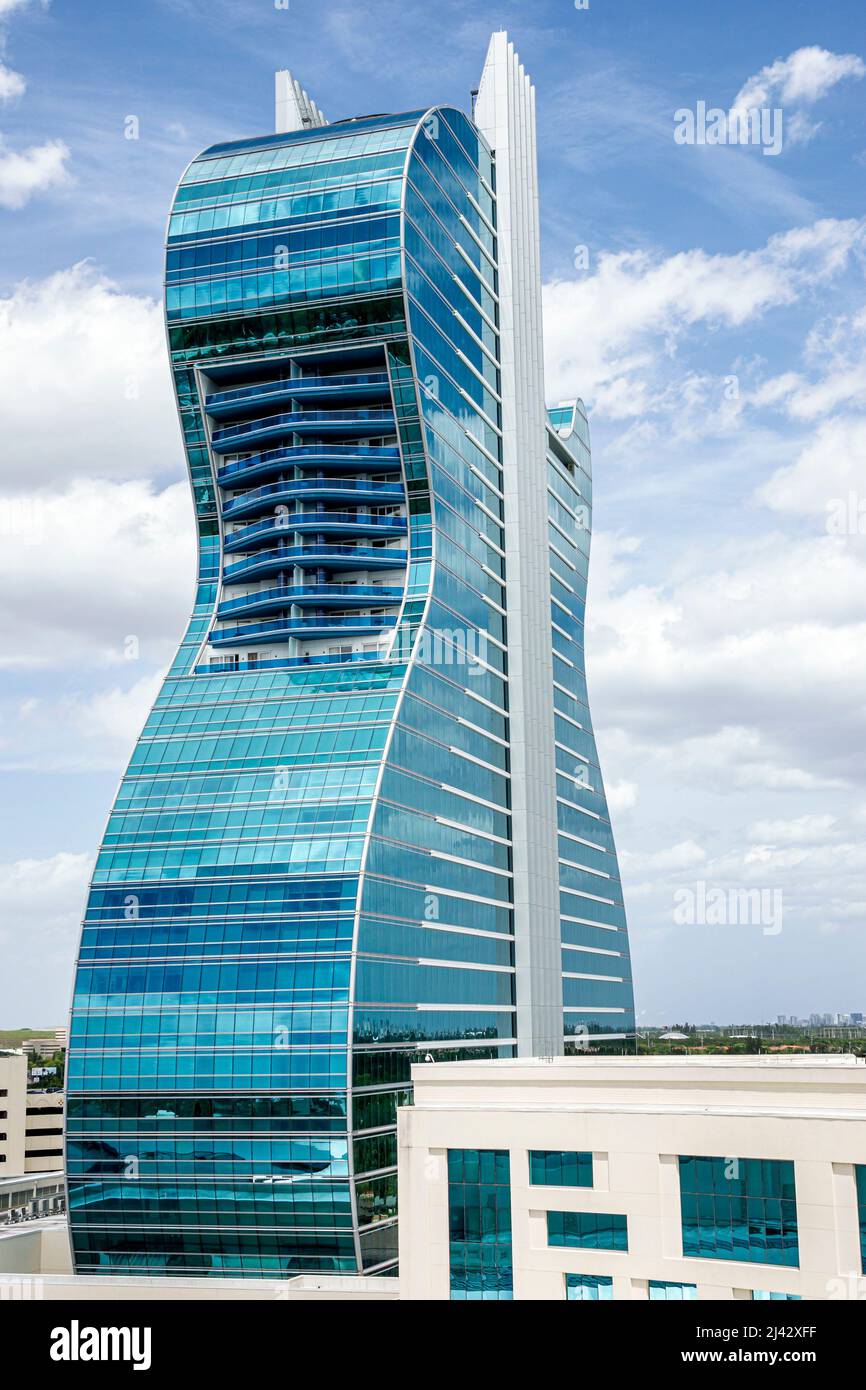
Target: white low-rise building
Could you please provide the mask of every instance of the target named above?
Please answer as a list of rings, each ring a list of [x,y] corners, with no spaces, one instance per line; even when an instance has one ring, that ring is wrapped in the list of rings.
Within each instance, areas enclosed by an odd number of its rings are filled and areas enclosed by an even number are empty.
[[[400,1284],[403,1299],[816,1299],[864,1296],[863,1257],[866,1246],[866,1063],[852,1056],[801,1057],[583,1058],[430,1064],[413,1067],[414,1105],[399,1112]]]

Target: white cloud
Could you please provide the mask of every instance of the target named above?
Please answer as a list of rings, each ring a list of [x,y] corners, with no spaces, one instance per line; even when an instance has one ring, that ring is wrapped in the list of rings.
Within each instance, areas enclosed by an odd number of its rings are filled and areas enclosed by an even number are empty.
[[[162,670],[140,676],[128,689],[118,684],[88,692],[60,693],[55,689],[17,701],[10,699],[1,703],[2,731],[0,735],[0,772],[58,773],[106,771],[118,775],[125,765],[152,706],[165,674]]]
[[[863,758],[854,752],[861,747],[862,690],[866,687],[866,555],[845,540],[819,534],[790,544],[774,533],[718,544],[710,555],[701,546],[681,555],[669,576],[649,585],[633,575],[635,552],[606,560],[607,539],[600,534],[588,616],[587,647],[592,703],[606,730],[617,729],[623,737],[607,776],[639,782],[641,811],[649,784],[674,780],[719,795],[739,789],[789,790],[841,786],[866,770]]]
[[[26,89],[26,83],[23,77],[0,61],[0,102],[4,103],[21,96]]]
[[[805,112],[799,111],[790,115],[784,125],[784,133],[783,137],[786,144],[807,144],[819,133],[825,123],[813,121]]]
[[[784,138],[786,143],[807,144],[819,131],[824,123],[814,121],[806,111],[792,108],[810,107],[825,96],[840,82],[849,78],[861,78],[866,72],[866,63],[856,54],[836,54],[817,46],[809,46],[800,49],[764,68],[746,82],[732,104],[732,109],[742,111],[765,108],[781,102],[785,111]]]
[[[637,800],[637,784],[622,780],[606,786],[606,797],[609,809],[614,816],[634,807]]]
[[[788,403],[794,395],[804,387],[804,379],[798,372],[788,371],[776,377],[764,380],[751,394],[750,400],[752,404],[758,407],[774,407]]]
[[[778,59],[747,80],[732,104],[733,109],[741,110],[767,106],[778,100],[785,104],[812,105],[826,95],[833,87],[846,78],[859,78],[866,74],[866,66],[861,58],[854,54],[835,54],[814,44],[797,50],[784,59]]]
[[[153,300],[124,293],[90,264],[81,263],[38,282],[22,282],[0,301],[0,417],[3,421],[2,486],[14,489],[83,476],[124,478],[181,475],[183,453],[167,363],[162,310]]]
[[[651,870],[659,874],[691,868],[704,863],[707,858],[706,851],[693,840],[686,840],[668,848],[652,853],[633,853],[621,852],[620,859],[630,872],[644,872]]]
[[[154,674],[143,676],[128,689],[117,686],[97,692],[90,700],[76,702],[73,707],[73,722],[83,738],[104,741],[122,750],[129,750],[140,733],[164,679],[165,671],[158,671]]]
[[[757,841],[775,844],[779,842],[812,844],[832,837],[837,833],[838,819],[832,814],[815,815],[807,814],[791,820],[757,821],[749,830],[750,836]]]
[[[597,411],[616,419],[641,416],[656,409],[666,366],[675,355],[680,342],[694,326],[739,328],[758,319],[771,308],[792,304],[808,288],[826,282],[845,268],[853,254],[866,247],[866,219],[826,219],[773,236],[760,250],[714,255],[697,248],[661,259],[647,251],[604,252],[598,257],[596,273],[583,278],[550,282],[544,290],[547,393],[553,399],[580,393]]]
[[[834,504],[845,503],[850,492],[862,494],[866,483],[866,416],[839,416],[823,421],[802,449],[794,463],[776,471],[758,491],[758,499],[778,512],[794,515],[822,515],[829,525]],[[853,581],[853,573],[846,577]]]
[[[162,664],[170,656],[191,608],[194,577],[194,525],[188,487],[178,483],[158,493],[149,483],[81,480],[61,490],[8,499],[5,509],[0,499],[0,524],[5,532],[0,550],[0,586],[16,600],[4,605],[0,619],[0,665],[7,668],[70,667],[90,669],[124,665],[131,657],[150,666]]]
[[[62,140],[51,140],[39,145],[30,146],[21,151],[9,150],[0,135],[0,205],[13,211],[24,207],[34,195],[67,182],[69,177],[66,164],[70,151]]]
[[[866,357],[858,362],[841,364],[817,381],[811,382],[796,373],[790,372],[765,382],[751,397],[751,402],[756,405],[782,406],[792,420],[812,420],[842,406],[857,404],[866,397]]]
[[[90,855],[59,853],[47,859],[26,859],[0,864],[0,895],[5,917],[0,929],[0,943],[4,966],[0,980],[0,1008],[5,1026],[63,1024],[63,1010],[68,1003],[70,991],[70,971],[92,867]],[[46,1001],[50,1001],[54,1016],[45,1017]]]
[[[850,870],[861,876],[866,869],[866,847],[861,843],[814,844],[810,837],[803,836],[802,841],[795,841],[782,847],[774,845],[759,845],[750,850],[745,857],[745,862],[762,870],[777,872],[795,870],[808,866],[813,873]]]
[[[47,7],[49,0],[0,0],[0,20],[4,19],[9,15],[16,11],[26,8],[32,3],[41,3],[43,8]]]
[[[4,135],[0,131],[0,206],[9,210],[20,210],[37,194],[61,186],[69,181],[67,163],[71,152],[62,140],[56,139],[17,150],[6,148]],[[23,76],[0,60],[0,105],[23,96],[27,86]],[[30,0],[0,0],[0,26],[4,24],[13,13],[29,5]],[[0,29],[0,53],[5,49],[5,30]],[[49,0],[41,0],[42,7],[46,8]]]
[[[760,406],[779,407],[794,421],[812,421],[842,407],[859,407],[866,399],[866,310],[853,314],[844,314],[818,321],[808,333],[803,350],[804,361],[813,372],[811,379],[802,373],[789,371],[764,381],[751,395],[751,403]]]
[[[2,940],[5,950],[15,946],[16,940],[28,935],[24,928],[32,926],[35,921],[64,923],[71,912],[73,921],[79,916],[83,905],[93,861],[91,855],[59,853],[47,859],[26,859],[0,864],[0,901],[11,911],[12,921],[2,931]],[[79,900],[72,909],[69,897],[78,894]]]

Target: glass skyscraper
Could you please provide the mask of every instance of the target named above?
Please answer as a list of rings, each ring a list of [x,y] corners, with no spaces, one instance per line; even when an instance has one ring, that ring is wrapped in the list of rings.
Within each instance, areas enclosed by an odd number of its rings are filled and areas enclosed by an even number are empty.
[[[305,1271],[390,1271],[396,1263],[396,1106],[407,1102],[413,1061],[632,1048],[634,1022],[626,928],[615,851],[587,704],[582,641],[591,510],[589,434],[580,402],[544,411],[533,90],[505,34],[494,35],[472,117],[450,106],[329,123],[288,73],[277,76],[278,134],[211,147],[191,163],[176,193],[167,236],[166,305],[169,350],[197,516],[200,578],[192,620],[124,776],[97,861],[83,927],[71,1024],[67,1156],[71,1223],[77,1271],[273,1276]]]

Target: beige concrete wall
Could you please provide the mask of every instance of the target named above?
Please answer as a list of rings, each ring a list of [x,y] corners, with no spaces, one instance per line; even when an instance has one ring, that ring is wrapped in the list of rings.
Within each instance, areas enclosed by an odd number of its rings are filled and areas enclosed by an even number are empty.
[[[0,1227],[0,1283],[11,1274],[69,1276],[72,1268],[68,1229],[65,1219],[57,1218],[43,1222],[31,1222],[9,1227]]]
[[[64,1099],[62,1093],[27,1092],[28,1058],[23,1055],[0,1056],[0,1089],[8,1093],[0,1096],[0,1112],[7,1112],[0,1120],[0,1133],[7,1137],[0,1140],[0,1179],[62,1168],[63,1135],[45,1135],[44,1139],[36,1135],[27,1136],[26,1130],[45,1131],[64,1127]],[[41,1112],[33,1115],[27,1115],[28,1109]]]
[[[0,1134],[6,1134],[6,1140],[0,1140],[0,1158],[6,1159],[0,1165],[0,1178],[16,1176],[25,1172],[25,1141],[24,1136],[27,1087],[27,1057],[23,1055],[0,1056],[0,1091],[5,1090],[7,1095],[0,1094],[0,1112],[6,1111],[6,1115],[0,1121]]]
[[[4,1233],[0,1230],[0,1282],[10,1275],[26,1274],[35,1275],[41,1271],[41,1259],[42,1235],[39,1229],[29,1229],[25,1228],[15,1228],[14,1232]]]
[[[43,1229],[40,1253],[40,1272],[49,1275],[66,1275],[72,1273],[72,1260],[68,1227],[65,1217],[56,1223],[52,1222]]]
[[[63,1166],[63,1136],[65,1103],[63,1094],[59,1092],[28,1092],[26,1097],[24,1125],[25,1133],[25,1173],[43,1172]],[[62,1131],[59,1135],[47,1133],[58,1128]],[[37,1131],[28,1135],[27,1131]]]

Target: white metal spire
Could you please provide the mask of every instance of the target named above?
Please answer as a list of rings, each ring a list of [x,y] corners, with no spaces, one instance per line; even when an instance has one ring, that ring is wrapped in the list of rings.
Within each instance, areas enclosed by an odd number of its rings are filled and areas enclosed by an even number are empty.
[[[277,133],[287,133],[324,126],[329,123],[314,101],[293,77],[289,70],[281,70],[275,74],[275,98],[276,120],[275,128]]]
[[[556,775],[547,506],[546,417],[543,374],[539,212],[534,89],[505,31],[492,36],[474,108],[474,120],[496,156],[502,384],[503,472],[512,743],[512,787],[515,836],[513,852],[518,1055],[562,1054],[564,1029],[558,881]]]

